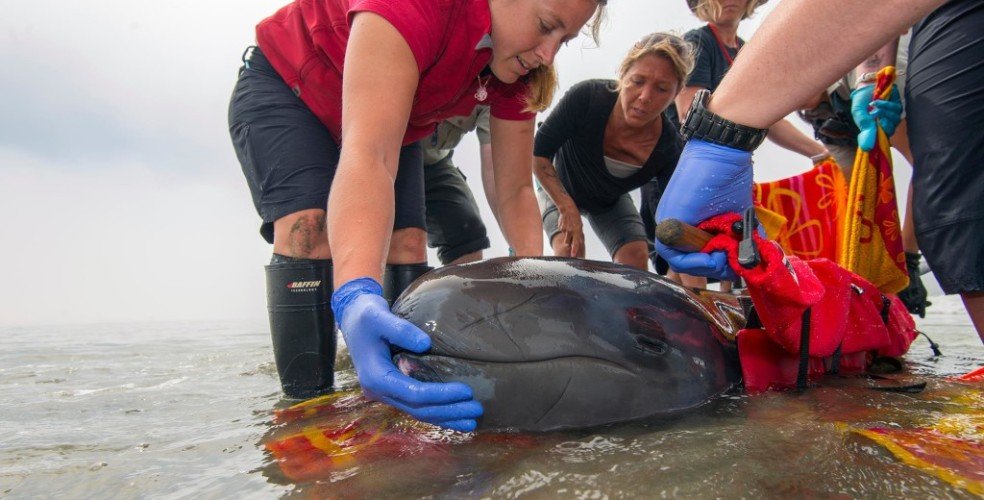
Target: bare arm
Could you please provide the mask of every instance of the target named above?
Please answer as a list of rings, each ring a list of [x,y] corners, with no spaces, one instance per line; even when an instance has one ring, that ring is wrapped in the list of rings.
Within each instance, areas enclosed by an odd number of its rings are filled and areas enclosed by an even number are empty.
[[[700,90],[704,89],[704,87],[694,86],[685,86],[678,94],[675,98],[675,103],[680,124],[682,125],[685,121],[695,94]]]
[[[826,148],[821,144],[811,139],[786,120],[781,120],[770,128],[768,138],[774,143],[785,149],[810,157],[825,152]],[[685,86],[678,94],[675,99],[678,116],[681,124],[685,121],[695,94],[705,87],[695,86]]]
[[[537,180],[557,207],[559,215],[558,228],[562,233],[566,244],[570,246],[570,257],[576,257],[580,256],[584,246],[584,239],[581,221],[580,212],[574,201],[566,191],[557,174],[556,168],[548,158],[534,156],[534,174]]]
[[[827,149],[820,143],[808,137],[787,120],[783,119],[771,126],[767,137],[774,143],[783,148],[800,154],[807,157],[811,157],[828,153]]]
[[[859,76],[864,73],[872,72],[876,72],[886,66],[894,66],[896,63],[899,38],[895,37],[884,46],[872,55],[863,61],[855,70],[856,75]]]
[[[346,65],[343,80],[342,123],[343,135],[340,160],[328,203],[328,234],[334,262],[334,283],[339,286],[355,278],[367,276],[380,280],[394,220],[394,183],[399,161],[399,155],[419,77],[417,65],[409,46],[396,29],[381,17],[373,13],[362,12],[355,15],[347,48]],[[379,78],[379,68],[386,68],[386,78]]]
[[[709,107],[712,112],[738,123],[761,128],[769,127],[847,72],[945,1],[941,0],[845,0],[838,2],[820,2],[813,0],[785,0],[776,7],[749,42],[742,48],[742,53],[717,89]]]
[[[496,212],[505,238],[515,253],[520,256],[540,256],[543,252],[542,225],[532,183],[532,156],[534,125],[534,120],[520,121],[504,120],[492,117],[490,121],[494,188]]]
[[[480,162],[482,183],[488,204],[496,220],[500,227],[498,207],[496,200],[494,180],[494,167],[492,159],[492,149],[491,142],[487,144],[480,144]]]

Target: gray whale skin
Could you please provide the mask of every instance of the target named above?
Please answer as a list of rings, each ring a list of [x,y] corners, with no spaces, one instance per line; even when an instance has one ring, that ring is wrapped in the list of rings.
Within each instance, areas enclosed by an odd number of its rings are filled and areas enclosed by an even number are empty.
[[[437,269],[421,277],[402,294],[392,308],[396,314],[409,320],[431,336],[432,348],[424,354],[397,352],[393,359],[403,372],[422,381],[461,381],[471,386],[486,411],[478,423],[481,431],[544,431],[589,427],[648,417],[672,415],[703,405],[740,381],[734,337],[745,321],[741,306],[734,295],[688,289],[656,275],[613,263],[560,258],[501,258]]]

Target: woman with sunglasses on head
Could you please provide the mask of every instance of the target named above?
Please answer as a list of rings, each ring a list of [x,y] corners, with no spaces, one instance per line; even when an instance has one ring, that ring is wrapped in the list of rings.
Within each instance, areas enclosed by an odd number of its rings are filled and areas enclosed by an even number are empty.
[[[585,252],[581,215],[586,217],[616,263],[647,269],[648,247],[642,220],[628,193],[655,177],[665,182],[670,178],[682,148],[677,130],[664,113],[682,87],[693,66],[691,47],[677,36],[654,32],[636,43],[621,63],[618,80],[590,80],[579,83],[569,90],[537,131],[534,152],[534,173],[539,183],[538,196],[545,230],[555,255],[584,258]]]
[[[334,323],[342,330],[364,393],[369,397],[389,404],[421,420],[461,431],[473,430],[482,410],[465,384],[423,383],[403,375],[391,361],[391,347],[419,352],[429,349],[429,336],[391,313],[383,289],[390,300],[426,268],[423,176],[419,140],[429,136],[443,118],[469,113],[479,102],[489,104],[497,197],[502,208],[506,239],[519,255],[539,255],[542,246],[528,159],[532,151],[533,113],[548,104],[555,84],[550,66],[560,46],[576,36],[590,18],[601,14],[605,0],[297,0],[257,25],[257,49],[250,51],[230,103],[230,132],[257,209],[264,221],[261,231],[274,246],[274,257],[267,269],[272,335],[281,382],[287,396],[308,397],[329,391],[333,380]],[[324,304],[331,295],[331,310]]]

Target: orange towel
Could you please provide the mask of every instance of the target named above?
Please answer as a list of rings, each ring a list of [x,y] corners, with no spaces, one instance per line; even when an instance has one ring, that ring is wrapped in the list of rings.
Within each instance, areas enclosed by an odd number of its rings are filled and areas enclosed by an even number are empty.
[[[774,181],[754,184],[755,205],[785,217],[785,223],[777,235],[769,231],[768,238],[778,241],[787,255],[794,255],[803,259],[826,258],[837,262],[838,234],[845,203],[847,188],[845,179],[839,166],[831,158],[817,165],[811,170],[799,175]]]

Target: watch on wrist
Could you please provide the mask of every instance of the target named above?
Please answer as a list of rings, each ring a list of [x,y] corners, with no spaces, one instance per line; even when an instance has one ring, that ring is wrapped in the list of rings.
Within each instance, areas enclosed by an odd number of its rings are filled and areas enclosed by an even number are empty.
[[[761,129],[738,124],[723,118],[707,110],[707,106],[711,93],[706,89],[701,89],[695,95],[687,117],[681,128],[681,133],[685,139],[696,139],[745,151],[753,151],[762,143],[769,129]]]

